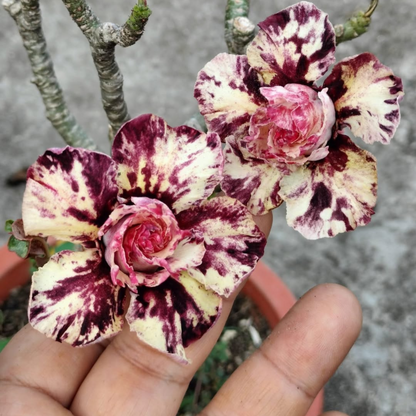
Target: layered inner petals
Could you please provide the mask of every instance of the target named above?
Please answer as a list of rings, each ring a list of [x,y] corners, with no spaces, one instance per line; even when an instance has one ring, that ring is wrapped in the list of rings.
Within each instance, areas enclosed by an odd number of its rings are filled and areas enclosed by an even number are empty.
[[[287,218],[288,224],[298,231],[305,237],[309,239],[315,239],[325,237],[332,237],[340,233],[353,230],[358,226],[366,225],[370,221],[376,201],[377,185],[377,174],[375,158],[368,152],[357,147],[347,136],[339,135],[336,139],[330,140],[329,153],[324,160],[313,162],[301,168],[282,179],[279,194],[285,201],[287,205]]]
[[[279,183],[285,172],[284,166],[279,170],[275,165],[271,165],[262,160],[252,158],[244,148],[241,148],[233,137],[228,137],[224,150],[225,161],[224,170],[224,177],[221,186],[223,191],[229,196],[238,200],[246,206],[253,215],[262,215],[279,206],[283,201],[278,194],[280,187]]]
[[[403,95],[403,86],[400,78],[395,77],[391,69],[381,64],[375,56],[369,53],[365,53],[346,59],[338,63],[325,81],[324,85],[329,88],[329,94],[334,101],[339,127],[348,126],[354,135],[361,138],[367,143],[381,142],[388,145],[395,132],[400,120],[400,114],[399,103]]]
[[[321,149],[331,137],[335,120],[335,109],[327,94],[326,88],[318,93],[310,87],[298,84],[289,84],[284,87],[277,86],[260,88],[262,93],[269,101],[268,107],[259,107],[251,119],[250,124],[249,135],[244,138],[242,142],[253,157],[265,160],[270,163],[301,166],[309,160],[315,160],[319,157],[325,157],[328,152]]]
[[[60,342],[66,342],[74,346],[81,346],[101,341],[118,333],[121,329],[123,321],[123,303],[125,290],[118,286],[112,285],[109,268],[97,250],[86,250],[82,252],[61,251],[53,256],[46,265],[33,274],[33,280],[29,304],[29,319],[32,326],[43,334]]]
[[[103,237],[103,242],[105,246],[105,257],[111,268],[111,276],[114,284],[127,285],[134,291],[136,285],[157,286],[172,275],[176,275],[190,265],[194,266],[200,263],[205,251],[202,236],[196,235],[188,230],[181,230],[171,210],[163,202],[145,197],[132,197],[129,205],[122,203],[115,209],[99,232],[99,237]],[[192,258],[187,257],[188,253],[192,254]],[[181,254],[185,258],[180,258]]]
[[[258,75],[249,67],[246,56],[231,55],[223,53],[218,55],[199,72],[195,86],[194,95],[198,102],[200,111],[204,117],[210,131],[218,133],[223,141],[229,135],[241,134],[247,129],[250,117],[265,100],[258,91],[261,86]]]
[[[104,223],[115,204],[118,190],[115,179],[116,173],[116,167],[113,161],[107,155],[82,149],[67,147],[63,149],[50,149],[32,165],[28,171],[28,179],[23,201],[22,211],[25,233],[29,235],[53,236],[61,240],[82,243],[95,240],[100,226]]]
[[[135,331],[140,339],[160,351],[172,354],[177,360],[184,363],[188,362],[185,353],[185,348],[193,342],[201,338],[217,319],[221,311],[222,301],[218,295],[211,291],[205,289],[203,285],[195,280],[184,271],[177,279],[169,279],[156,288],[140,287],[138,293],[132,296],[129,308],[126,315],[126,319],[130,326],[131,331]]]
[[[220,180],[223,163],[220,138],[214,133],[205,134],[186,126],[171,128],[167,126],[163,119],[153,115],[143,115],[125,123],[116,136],[113,145],[113,158],[118,164],[118,175],[117,179],[121,192],[121,196],[125,198],[145,196],[155,198],[163,202],[176,213],[207,198],[213,191]]]
[[[207,287],[222,296],[229,296],[243,280],[247,277],[263,254],[266,241],[264,235],[258,228],[247,209],[238,201],[224,196],[213,198],[196,207],[190,209],[179,214],[178,222],[182,228],[200,231],[204,236],[206,251],[201,264],[188,270],[189,274]]]
[[[335,61],[335,33],[331,24],[328,20],[328,16],[311,3],[307,2],[300,2],[269,17],[259,24],[260,31],[247,49],[247,55],[250,66],[262,75],[267,85],[284,85],[288,83],[304,83],[311,84],[325,74],[330,65]]]

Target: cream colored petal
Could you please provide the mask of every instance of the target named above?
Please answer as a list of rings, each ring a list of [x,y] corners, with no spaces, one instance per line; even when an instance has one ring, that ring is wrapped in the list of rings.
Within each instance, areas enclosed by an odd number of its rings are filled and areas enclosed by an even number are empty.
[[[338,63],[334,68],[330,76],[326,79],[325,84],[329,89],[329,94],[334,102],[338,121],[340,125],[349,127],[354,135],[361,138],[367,143],[380,142],[387,145],[393,136],[400,121],[400,112],[399,103],[403,95],[402,80],[394,75],[391,69],[381,64],[375,56],[369,53],[364,53],[354,57],[348,58]]]
[[[63,149],[50,149],[33,164],[28,171],[28,179],[23,201],[22,211],[25,233],[29,235],[52,236],[63,241],[81,242],[94,241],[97,237],[98,229],[108,217],[115,202],[118,190],[115,178],[116,171],[114,162],[107,155],[82,149],[77,149],[68,147]]]
[[[331,237],[369,223],[376,202],[377,186],[377,174],[375,158],[368,152],[357,147],[348,137],[341,135],[329,142],[329,154],[324,160],[313,162],[283,178],[281,182],[280,196],[284,199],[287,205],[287,223],[308,239],[316,239],[324,237]]]
[[[138,288],[138,294],[132,294],[130,306],[126,315],[126,319],[130,326],[131,331],[135,332],[140,339],[159,351],[170,354],[175,359],[183,363],[188,362],[185,352],[185,348],[202,337],[205,333],[216,321],[221,311],[222,301],[220,297],[189,276],[187,272],[182,272],[178,279],[168,279],[159,286],[152,288],[142,286]]]
[[[123,309],[124,289],[119,286],[115,286],[111,281],[109,268],[98,252],[94,250],[87,250],[80,252],[62,251],[52,256],[48,263],[33,274],[33,280],[29,304],[29,319],[32,326],[43,334],[60,342],[65,342],[75,346],[81,346],[101,341],[118,333],[121,329],[123,322]]]
[[[118,164],[118,181],[121,191],[121,196],[125,198],[145,196],[151,198],[155,198],[165,203],[174,213],[186,209],[194,204],[207,198],[213,191],[220,181],[223,164],[223,159],[220,140],[217,134],[213,133],[205,134],[186,126],[171,128],[159,117],[148,114],[136,118],[124,124],[115,137],[113,148],[113,158]]]

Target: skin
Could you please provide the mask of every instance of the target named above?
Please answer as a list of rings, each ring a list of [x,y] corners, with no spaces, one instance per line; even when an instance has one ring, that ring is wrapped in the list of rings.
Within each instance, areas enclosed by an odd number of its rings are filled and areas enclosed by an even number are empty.
[[[76,349],[49,339],[29,326],[24,327],[12,340],[0,355],[0,416],[71,416],[115,416],[124,415],[175,416],[190,381],[217,341],[230,311],[235,295],[224,302],[223,313],[216,325],[202,338],[187,348],[187,355],[193,363],[185,366],[144,344],[127,328],[109,342]],[[237,369],[199,416],[284,416],[304,416],[314,398],[342,362],[359,335],[362,321],[361,308],[355,296],[346,288],[333,284],[323,284],[312,289],[302,297],[276,327],[257,352]],[[255,218],[259,226],[268,235],[272,222],[271,215]],[[324,416],[346,416],[339,412],[326,412]]]

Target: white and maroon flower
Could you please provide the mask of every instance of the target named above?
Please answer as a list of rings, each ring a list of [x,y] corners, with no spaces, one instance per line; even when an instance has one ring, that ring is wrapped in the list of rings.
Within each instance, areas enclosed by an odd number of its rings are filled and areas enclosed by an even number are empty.
[[[220,53],[199,72],[195,88],[195,96],[210,131],[217,132],[226,143],[223,189],[226,194],[243,202],[253,214],[263,214],[279,206],[283,201],[287,201],[287,219],[289,224],[310,239],[332,236],[369,223],[376,202],[377,178],[375,158],[369,153],[360,149],[340,131],[348,126],[354,134],[368,143],[380,142],[388,145],[400,121],[399,102],[403,95],[401,80],[369,53],[365,53],[345,59],[336,65],[321,87],[315,84],[335,61],[335,32],[326,15],[309,2],[300,2],[268,18],[259,24],[260,30],[247,49],[247,57]]]
[[[125,318],[134,332],[144,341],[163,352],[171,353],[180,360],[186,361],[184,348],[202,336],[215,322],[221,310],[221,296],[229,296],[254,267],[264,250],[265,238],[254,222],[251,215],[240,202],[227,196],[208,199],[220,181],[223,163],[220,139],[216,133],[203,134],[189,127],[170,128],[161,118],[145,114],[125,124],[115,137],[111,157],[101,153],[69,147],[49,150],[29,169],[23,204],[23,222],[26,235],[51,236],[83,245],[84,250],[79,252],[63,251],[52,256],[49,262],[34,274],[29,307],[29,318],[32,326],[48,336],[78,346],[90,344],[112,336],[120,331],[124,320],[124,300],[128,288],[132,294]]]

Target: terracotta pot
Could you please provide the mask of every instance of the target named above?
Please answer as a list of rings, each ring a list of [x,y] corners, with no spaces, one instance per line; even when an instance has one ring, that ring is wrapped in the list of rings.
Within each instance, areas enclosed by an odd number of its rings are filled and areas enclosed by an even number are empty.
[[[243,289],[243,293],[250,297],[258,307],[265,317],[272,328],[277,324],[294,304],[296,300],[294,296],[277,275],[270,270],[264,263],[259,262]],[[7,245],[0,247],[0,302],[6,299],[12,289],[23,285],[29,281],[30,277],[30,264],[28,260],[24,260],[8,250]],[[323,404],[323,390],[321,390],[308,412],[306,416],[316,416],[322,414]]]
[[[27,260],[23,260],[14,253],[9,251],[6,245],[0,247],[0,302],[6,299],[13,288],[21,286],[28,282],[30,278],[30,262]]]
[[[260,261],[248,280],[243,289],[243,293],[252,299],[267,320],[271,328],[275,327],[277,324],[295,303],[296,301],[295,297],[277,275],[263,263]],[[323,412],[324,394],[323,388],[319,393],[308,411],[307,416],[318,416]]]

